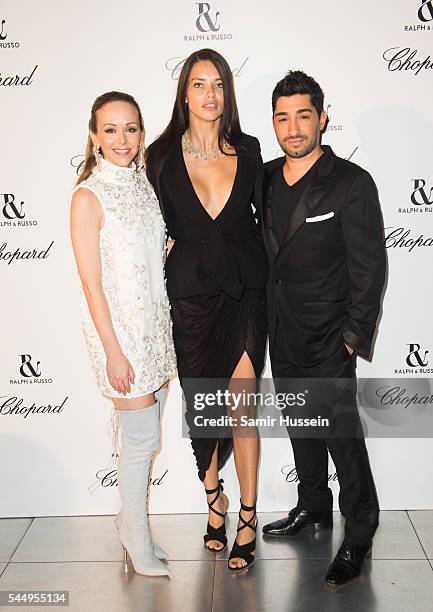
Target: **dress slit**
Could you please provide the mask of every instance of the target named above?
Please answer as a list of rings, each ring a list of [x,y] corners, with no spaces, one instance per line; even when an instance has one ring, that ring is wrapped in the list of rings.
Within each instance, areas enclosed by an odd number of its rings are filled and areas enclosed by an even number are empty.
[[[195,414],[190,395],[197,387],[188,381],[199,379],[220,379],[231,380],[233,373],[243,354],[247,352],[257,379],[263,371],[266,339],[266,309],[265,292],[261,289],[246,289],[239,300],[223,292],[212,296],[204,295],[193,296],[186,299],[172,299],[173,333],[177,357],[179,377],[186,398],[186,420],[191,432]],[[218,444],[218,469],[222,469],[230,455],[233,447],[231,429],[220,428],[219,438],[207,438],[191,437],[191,442],[197,465],[199,478],[203,481],[210,464],[214,450]]]

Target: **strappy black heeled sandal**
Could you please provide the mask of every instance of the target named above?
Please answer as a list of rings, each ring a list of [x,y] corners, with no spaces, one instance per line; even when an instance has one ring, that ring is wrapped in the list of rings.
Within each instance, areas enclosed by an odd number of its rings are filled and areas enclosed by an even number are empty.
[[[251,507],[244,505],[240,499],[241,505],[241,509],[239,512],[239,519],[243,524],[237,528],[237,533],[248,527],[253,531],[255,535],[253,540],[243,545],[239,545],[235,539],[232,550],[229,557],[228,563],[228,567],[231,571],[238,572],[245,570],[253,564],[255,559],[254,551],[255,553],[256,543],[256,531],[258,522],[256,512],[256,504]],[[230,561],[235,558],[243,559],[246,563],[246,565],[242,567],[233,567],[230,565]],[[254,515],[249,520],[245,520],[241,513],[243,509],[246,512],[250,512],[254,511]]]
[[[224,550],[227,544],[226,530],[225,525],[225,517],[228,512],[222,513],[216,510],[213,506],[220,496],[220,494],[223,490],[222,481],[220,478],[218,485],[215,489],[205,489],[206,494],[209,495],[216,493],[216,495],[208,504],[209,509],[214,513],[224,519],[223,524],[216,528],[211,525],[208,520],[207,527],[207,532],[204,536],[204,546],[211,552],[220,552]],[[215,540],[222,544],[222,548],[214,549],[211,548],[206,545],[209,540]]]

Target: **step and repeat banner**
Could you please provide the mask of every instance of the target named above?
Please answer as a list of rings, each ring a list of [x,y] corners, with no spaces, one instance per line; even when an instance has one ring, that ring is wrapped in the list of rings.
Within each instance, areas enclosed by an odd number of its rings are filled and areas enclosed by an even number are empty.
[[[271,122],[271,95],[274,85],[290,69],[303,69],[323,86],[330,123],[323,140],[338,154],[366,168],[377,181],[383,210],[389,271],[373,361],[358,360],[358,376],[373,379],[396,379],[393,397],[397,410],[404,406],[407,380],[419,379],[426,391],[425,410],[432,410],[433,327],[431,322],[433,245],[433,2],[424,0],[364,0],[363,5],[332,0],[303,3],[290,1],[170,0],[159,2],[136,0],[77,0],[73,2],[0,0],[0,97],[1,121],[0,212],[1,343],[0,350],[0,516],[111,514],[118,510],[116,454],[112,448],[111,404],[99,395],[84,344],[80,320],[80,287],[69,239],[69,198],[85,148],[90,107],[97,95],[115,89],[133,94],[141,105],[146,125],[146,140],[149,144],[169,121],[182,62],[196,48],[211,47],[224,54],[233,70],[243,131],[259,137],[265,161],[280,155]],[[389,436],[367,440],[382,509],[433,508],[433,443],[421,427],[417,437],[406,438],[397,427]],[[189,441],[181,436],[181,395],[178,380],[173,380],[164,412],[162,449],[155,460],[150,509],[154,513],[203,512],[206,508]],[[296,503],[296,472],[288,438],[262,440],[259,506],[260,511],[284,510]],[[222,472],[229,495],[236,500],[239,495],[232,458]],[[337,500],[338,484],[331,461],[328,475]]]

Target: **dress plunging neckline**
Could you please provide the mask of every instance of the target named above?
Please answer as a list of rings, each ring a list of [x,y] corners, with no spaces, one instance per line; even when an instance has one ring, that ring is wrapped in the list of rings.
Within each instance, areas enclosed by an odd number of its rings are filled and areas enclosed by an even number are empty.
[[[180,152],[182,160],[183,166],[185,172],[191,189],[195,199],[199,205],[202,210],[211,221],[216,222],[225,210],[230,202],[233,196],[239,173],[239,155],[236,155],[237,158],[236,163],[236,170],[231,189],[228,197],[224,205],[216,217],[212,217],[206,209],[202,203],[197,193],[188,171],[188,169],[183,155],[183,151],[180,145]]]

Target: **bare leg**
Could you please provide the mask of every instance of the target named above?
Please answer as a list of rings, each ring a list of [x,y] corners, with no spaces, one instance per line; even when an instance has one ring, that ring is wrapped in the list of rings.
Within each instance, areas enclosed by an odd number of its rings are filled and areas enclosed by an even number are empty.
[[[203,482],[205,489],[215,489],[218,485],[218,471],[217,467],[218,461],[218,444],[217,444],[209,467],[207,471]],[[221,492],[219,497],[213,505],[214,509],[221,513],[226,513],[228,505],[228,500],[225,494]],[[208,518],[210,525],[216,528],[223,524],[223,519],[210,510]],[[223,544],[216,540],[209,540],[206,544],[207,548],[217,551],[223,549]],[[212,501],[216,494],[214,493],[207,496],[208,502]]]
[[[122,398],[110,398],[114,405],[116,410],[129,410],[140,409],[148,407],[155,403],[155,394],[151,393],[135,398],[130,399]],[[161,385],[160,389],[168,389],[169,379]]]
[[[257,429],[253,426],[246,431],[246,427],[241,427],[239,432],[233,430],[234,459],[240,487],[240,496],[243,503],[247,506],[255,506],[257,493],[257,478],[260,444]],[[233,374],[230,388],[231,392],[256,393],[256,378],[253,366],[248,354],[244,352]],[[253,530],[247,527],[238,532],[237,541],[240,546],[254,540]],[[250,416],[255,416],[255,407],[246,405],[237,409],[237,418],[243,414]],[[241,558],[233,558],[229,563],[230,567],[242,569],[247,563]],[[249,512],[242,510],[242,515],[247,521],[254,516],[254,512]]]
[[[122,398],[110,398],[113,402],[116,409],[120,411],[125,410],[136,410],[146,408],[154,404],[155,402],[155,397],[153,393],[139,397],[130,399]]]

